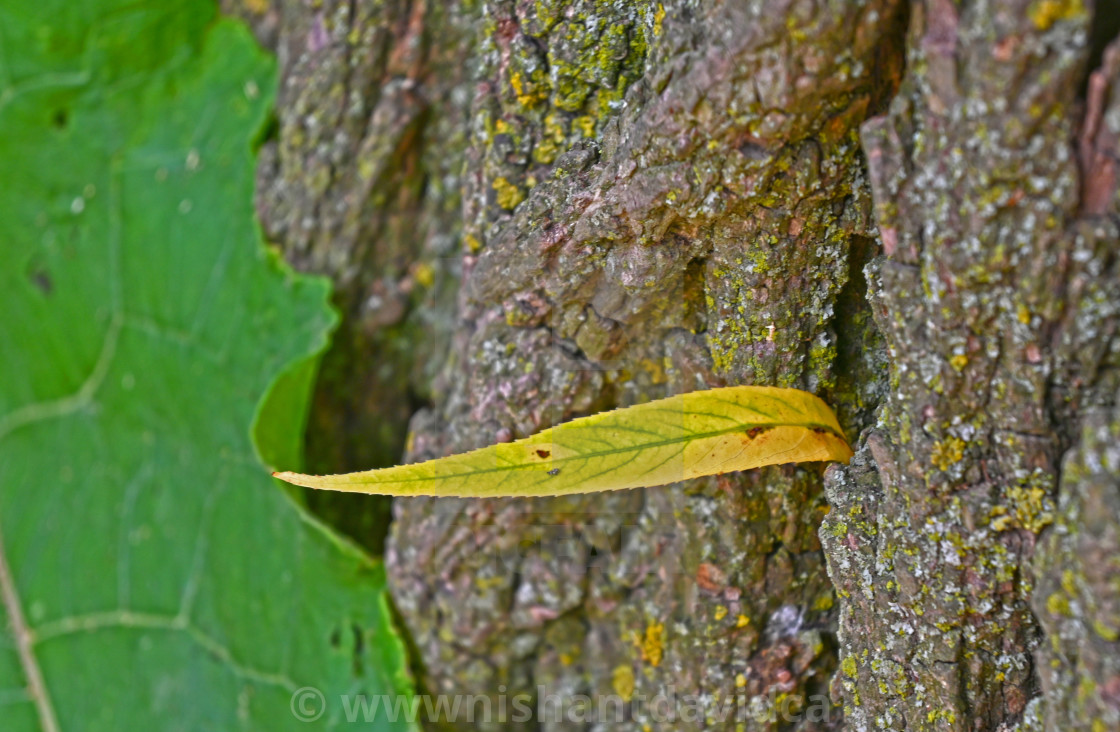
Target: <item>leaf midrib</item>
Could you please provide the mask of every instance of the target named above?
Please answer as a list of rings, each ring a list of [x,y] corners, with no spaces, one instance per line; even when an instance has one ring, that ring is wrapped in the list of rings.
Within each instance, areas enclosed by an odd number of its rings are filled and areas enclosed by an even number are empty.
[[[426,476],[406,477],[383,481],[387,483],[415,483],[433,481],[441,481],[478,475],[534,468],[577,460],[585,461],[597,458],[695,441],[737,432],[744,432],[756,429],[766,431],[780,427],[800,427],[812,430],[823,430],[833,436],[843,439],[833,427],[816,422],[770,422],[766,423],[740,423],[733,427],[702,433],[697,433],[686,438],[678,438],[668,439],[590,453],[579,454],[549,459],[545,462],[535,463],[516,463],[494,468],[482,468],[461,473]],[[370,480],[346,480],[344,484],[364,484]],[[384,468],[374,472],[399,470],[400,467]],[[491,450],[494,446],[480,448],[475,452]],[[358,477],[363,473],[343,475]],[[462,457],[468,457],[473,453],[465,453]],[[564,425],[559,425],[549,429],[556,429]],[[342,476],[323,476],[329,478]],[[371,477],[368,472],[365,477]]]
[[[21,603],[12,572],[6,556],[2,532],[0,532],[0,602],[6,610],[16,645],[20,665],[26,678],[28,694],[37,711],[43,732],[59,732],[60,728],[57,718],[42,671],[34,652],[34,637],[23,613]]]

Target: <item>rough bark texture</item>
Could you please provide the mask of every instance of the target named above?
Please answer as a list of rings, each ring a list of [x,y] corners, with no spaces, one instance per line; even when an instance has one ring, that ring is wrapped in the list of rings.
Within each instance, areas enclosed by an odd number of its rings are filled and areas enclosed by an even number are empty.
[[[330,275],[336,285],[336,303],[345,319],[322,366],[308,445],[309,468],[325,473],[398,463],[412,412],[431,398],[430,383],[445,358],[460,267],[461,177],[467,145],[471,78],[462,62],[478,39],[472,29],[480,12],[449,3],[290,0],[272,7],[262,0],[226,0],[226,10],[246,17],[263,43],[276,51],[280,68],[275,133],[261,148],[256,204],[267,235],[282,246],[290,262],[301,269]],[[310,505],[374,551],[381,552],[389,502],[375,498],[310,493]]]
[[[859,459],[829,474],[828,496],[835,508],[821,530],[841,598],[839,690],[851,728],[991,729],[1020,720],[1043,680],[1054,709],[1040,710],[1058,730],[1095,717],[1061,713],[1079,692],[1065,687],[1068,657],[1081,643],[1041,651],[1039,674],[1033,654],[1042,635],[1031,609],[1031,597],[1044,625],[1057,626],[1050,607],[1037,594],[1064,572],[1061,540],[1054,541],[1055,499],[1075,500],[1087,489],[1059,481],[1062,454],[1075,442],[1081,417],[1115,402],[1117,288],[1114,157],[1116,116],[1104,91],[1096,91],[1082,135],[1079,170],[1076,96],[1085,71],[1089,13],[1079,5],[1020,2],[997,8],[936,2],[916,7],[909,37],[908,76],[888,116],[865,124],[864,139],[885,258],[873,268],[870,296],[890,353],[891,389]],[[1081,587],[1090,595],[1107,588],[1100,576]],[[1052,536],[1044,551],[1035,552],[1040,534]],[[1036,553],[1041,578],[1031,568]]]
[[[522,728],[549,729],[1114,729],[1120,722],[1120,418],[1116,411],[1118,314],[1116,153],[1120,130],[1120,53],[1101,61],[1090,40],[1093,11],[1074,0],[955,3],[945,0],[638,2],[327,0],[268,5],[230,2],[278,52],[282,77],[275,135],[263,146],[258,205],[266,230],[298,267],[331,275],[345,319],[320,381],[311,440],[312,467],[333,472],[396,462],[412,412],[408,459],[427,458],[522,436],[581,414],[723,384],[771,384],[811,389],[833,404],[859,452],[850,466],[781,467],[639,491],[549,500],[398,500],[386,557],[395,601],[414,647],[420,686],[431,693],[701,695],[704,712],[670,720],[640,707],[617,725],[535,719]],[[316,508],[374,548],[384,521],[377,500],[319,498]],[[799,719],[784,722],[752,713],[757,698]],[[829,691],[836,706],[810,706]]]

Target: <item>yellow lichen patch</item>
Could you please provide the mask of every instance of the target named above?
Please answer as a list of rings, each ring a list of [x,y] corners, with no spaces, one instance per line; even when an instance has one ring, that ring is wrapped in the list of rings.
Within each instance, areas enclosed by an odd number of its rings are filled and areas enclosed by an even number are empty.
[[[469,252],[475,253],[481,250],[482,246],[481,242],[474,236],[470,234],[465,234],[463,237],[463,242]]]
[[[659,3],[654,15],[654,20],[653,35],[658,36],[662,33],[663,27],[663,21],[666,16],[666,12],[663,4]]]
[[[475,586],[480,590],[484,591],[504,586],[506,579],[501,576],[494,576],[492,577],[476,577],[475,582]]]
[[[1071,614],[1070,604],[1065,594],[1059,592],[1055,592],[1048,597],[1046,603],[1047,610],[1051,615],[1067,617]]]
[[[533,107],[548,98],[548,90],[539,88],[534,85],[530,87],[526,83],[521,73],[515,71],[510,74],[510,84],[513,90],[518,103],[525,107]]]
[[[663,643],[664,625],[657,621],[651,621],[646,627],[644,635],[639,646],[642,660],[655,667],[659,666],[663,656]]]
[[[926,720],[932,723],[942,719],[951,725],[955,723],[955,713],[950,710],[936,710],[928,712]]]
[[[955,354],[950,360],[950,364],[955,370],[959,372],[963,370],[969,361],[968,357],[963,354]]]
[[[958,438],[951,437],[944,440],[938,441],[933,447],[931,455],[931,461],[933,465],[941,471],[945,471],[954,464],[958,463],[963,458],[964,442]]]
[[[424,287],[431,287],[435,279],[433,267],[427,263],[420,263],[415,267],[414,276],[417,283]]]
[[[857,675],[857,663],[853,655],[847,655],[841,663],[841,669],[845,676],[851,678],[855,678]]]
[[[1013,517],[1007,513],[1006,507],[1002,506],[994,506],[990,513],[992,519],[990,525],[993,530],[1000,532],[1013,528],[1015,522]]]
[[[1008,489],[1008,496],[1012,503],[1014,514],[1020,525],[1033,533],[1037,534],[1046,526],[1053,522],[1052,504],[1046,491],[1037,485],[1026,485],[1022,486],[1013,486]]]
[[[1031,321],[1031,314],[1029,309],[1024,303],[1019,303],[1017,307],[1017,318],[1022,325],[1029,325]]]
[[[1043,31],[1049,29],[1055,22],[1077,18],[1086,13],[1082,0],[1040,0],[1031,5],[1028,11],[1028,16],[1036,28]]]
[[[491,184],[497,195],[496,200],[499,206],[506,210],[512,210],[525,199],[525,193],[517,186],[508,181],[505,177],[499,177]]]
[[[1095,619],[1093,622],[1093,628],[1095,633],[1106,641],[1114,642],[1120,639],[1120,634],[1117,630],[1104,624],[1100,619]]]
[[[567,136],[564,117],[555,113],[551,113],[545,116],[541,139],[535,146],[533,152],[534,161],[544,164],[551,164],[564,149]]]
[[[746,686],[747,680],[744,674],[741,673],[736,676],[735,682],[736,688],[742,688]]]
[[[717,605],[714,612],[714,617],[716,621],[722,620],[728,613],[728,608],[723,605]]]
[[[995,506],[990,513],[994,518],[990,524],[995,531],[1003,531],[1013,528],[1022,528],[1036,534],[1054,521],[1054,505],[1046,489],[1039,485],[1027,484],[1009,486],[1006,492],[1007,506]]]
[[[737,616],[736,623],[736,628],[743,628],[750,624],[750,620],[746,615],[741,614]]]
[[[653,359],[645,358],[640,360],[638,364],[642,371],[648,374],[653,384],[663,384],[667,382],[665,367],[669,359],[662,359],[660,362]]]
[[[579,133],[586,138],[594,138],[596,121],[594,117],[589,115],[585,115],[573,119],[572,124],[572,130],[573,134]]]
[[[1068,569],[1063,571],[1060,582],[1062,589],[1071,596],[1077,594],[1077,586],[1075,577],[1072,571]]]
[[[1077,699],[1079,703],[1083,704],[1089,700],[1094,694],[1096,690],[1096,683],[1091,679],[1083,676],[1078,685],[1077,695]]]
[[[616,694],[623,699],[624,702],[629,702],[633,695],[635,688],[635,679],[633,671],[629,665],[619,665],[612,671],[612,687]]]

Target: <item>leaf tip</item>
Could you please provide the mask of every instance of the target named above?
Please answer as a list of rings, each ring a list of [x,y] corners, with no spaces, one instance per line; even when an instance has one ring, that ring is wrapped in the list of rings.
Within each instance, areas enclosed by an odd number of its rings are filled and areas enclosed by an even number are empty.
[[[273,471],[271,474],[273,477],[291,484],[299,485],[298,480],[301,474],[289,471]]]

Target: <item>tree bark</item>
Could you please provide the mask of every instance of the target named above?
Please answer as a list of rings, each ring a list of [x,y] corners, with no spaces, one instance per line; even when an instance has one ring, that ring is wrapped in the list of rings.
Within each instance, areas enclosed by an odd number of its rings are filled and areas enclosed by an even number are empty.
[[[1051,588],[1055,582],[1087,595],[1076,616],[1117,591],[1095,573],[1082,575],[1061,555],[1070,541],[1094,543],[1074,521],[1053,528],[1059,500],[1069,517],[1075,503],[1109,474],[1115,494],[1117,472],[1099,466],[1088,487],[1078,485],[1082,462],[1100,446],[1098,410],[1109,411],[1116,394],[1115,310],[1120,300],[1116,267],[1115,149],[1120,98],[1109,92],[1117,70],[1111,62],[1094,77],[1086,113],[1080,112],[1077,95],[1086,70],[1089,13],[1077,4],[1010,3],[998,10],[933,2],[915,8],[908,44],[908,76],[888,115],[864,125],[864,142],[885,258],[874,269],[869,295],[890,353],[891,383],[878,423],[851,467],[833,471],[827,486],[834,509],[821,528],[832,573],[841,596],[839,687],[850,727],[992,729],[1024,719],[1047,719],[1049,729],[1116,727],[1117,704],[1078,702],[1076,715],[1062,711],[1087,690],[1066,687],[1067,666],[1090,639],[1055,631],[1065,608],[1079,601]],[[1099,658],[1093,669],[1074,676],[1106,683]],[[1063,477],[1060,459],[1079,443]],[[1096,519],[1115,528],[1115,514],[1100,513]],[[1103,654],[1114,664],[1116,647]]]
[[[386,556],[395,602],[414,648],[420,687],[436,692],[500,695],[617,695],[632,702],[623,722],[596,727],[593,714],[449,728],[536,729],[1110,729],[1120,726],[1120,415],[1116,414],[1118,317],[1116,152],[1120,129],[1120,52],[1098,53],[1113,32],[1108,5],[1094,13],[1076,0],[788,2],[463,2],[290,2],[265,12],[231,3],[278,52],[282,74],[275,135],[263,147],[257,204],[266,230],[298,267],[332,276],[344,319],[320,380],[310,442],[314,469],[335,472],[432,457],[527,435],[575,416],[711,386],[758,383],[811,389],[833,405],[858,451],[850,466],[785,466],[635,491],[541,500],[398,499]],[[319,497],[316,508],[372,547],[380,546],[378,501]],[[668,694],[705,701],[672,719],[635,701]]]

